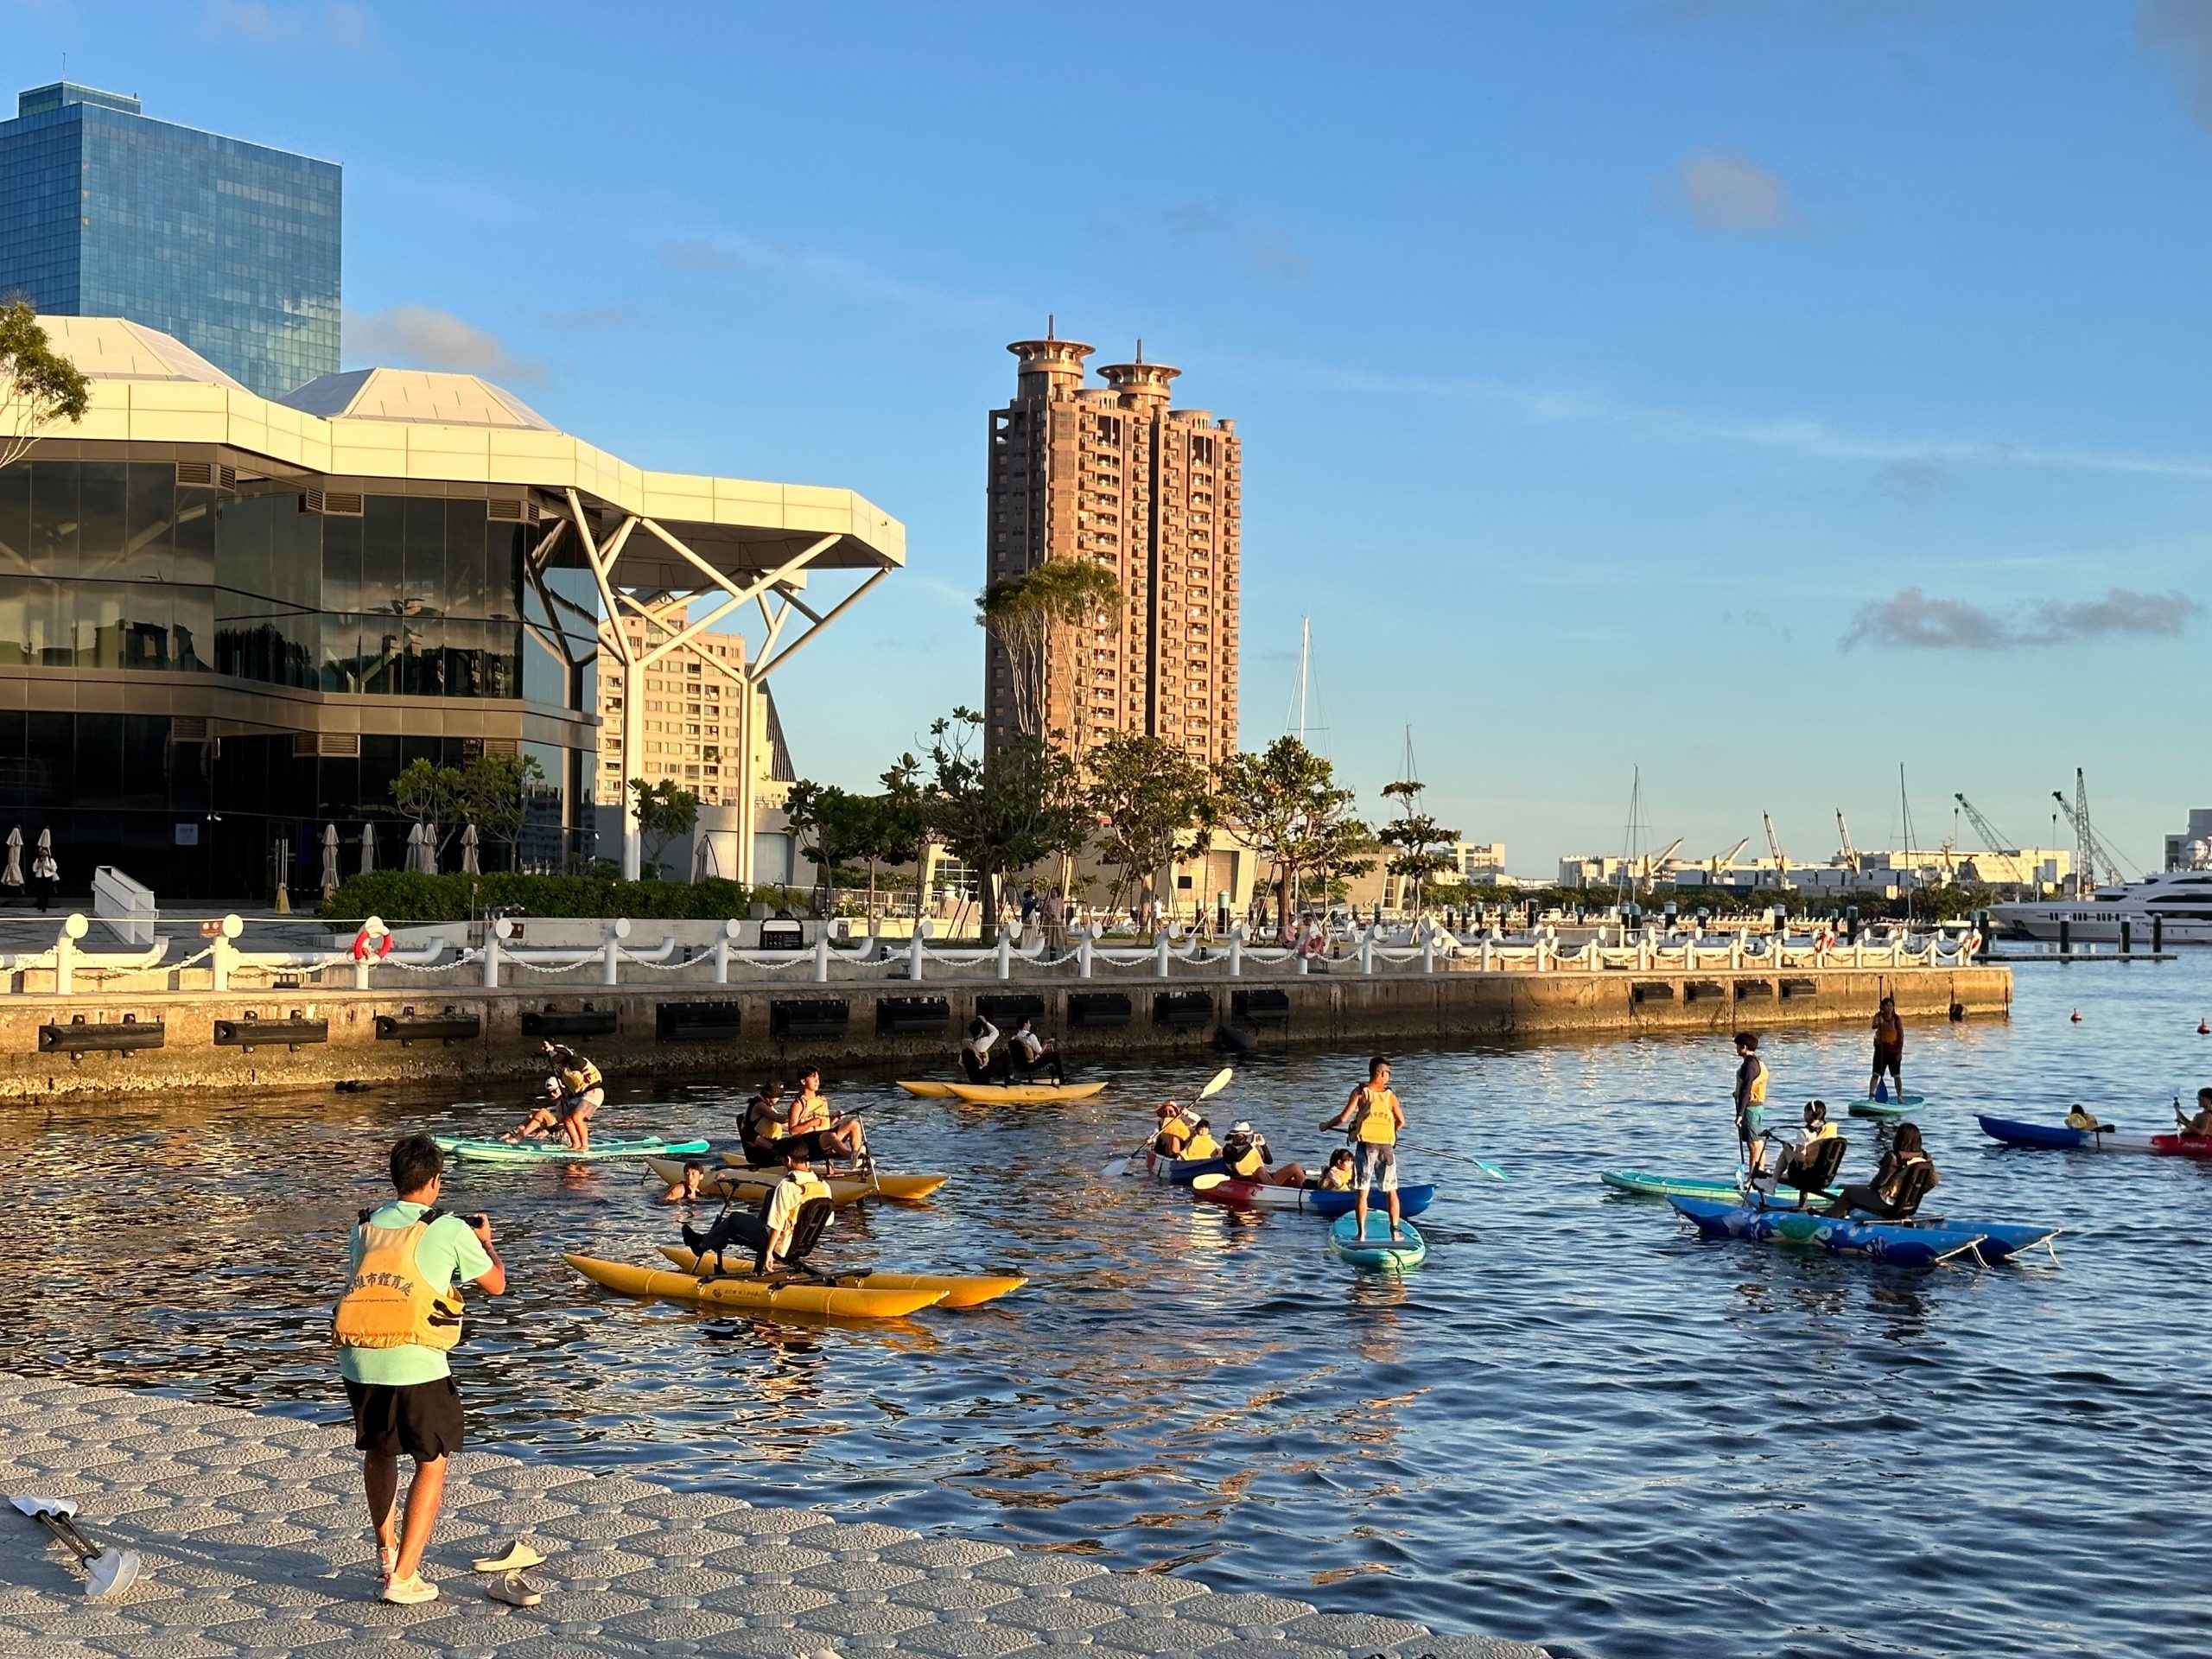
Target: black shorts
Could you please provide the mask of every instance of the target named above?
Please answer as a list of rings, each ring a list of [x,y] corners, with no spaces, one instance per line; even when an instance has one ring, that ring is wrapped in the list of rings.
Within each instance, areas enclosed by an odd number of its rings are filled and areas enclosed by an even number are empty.
[[[1894,1046],[1877,1044],[1874,1048],[1872,1069],[1876,1074],[1901,1075],[1902,1045]]]
[[[357,1451],[394,1456],[403,1452],[423,1463],[461,1452],[464,1443],[463,1408],[450,1376],[419,1384],[396,1386],[365,1384],[347,1379],[343,1382],[353,1414]]]

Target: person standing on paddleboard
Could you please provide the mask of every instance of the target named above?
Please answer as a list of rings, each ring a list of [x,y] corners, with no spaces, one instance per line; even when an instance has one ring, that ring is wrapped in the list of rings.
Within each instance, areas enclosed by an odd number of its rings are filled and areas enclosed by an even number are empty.
[[[1761,1171],[1765,1141],[1765,1106],[1769,1081],[1768,1070],[1758,1053],[1758,1040],[1755,1033],[1738,1033],[1733,1041],[1738,1061],[1733,1087],[1734,1124],[1746,1167],[1755,1174]]]
[[[1868,1099],[1879,1099],[1882,1083],[1885,1074],[1891,1080],[1891,1097],[1902,1098],[1904,1092],[1900,1071],[1905,1033],[1892,996],[1882,996],[1872,1026],[1873,1039],[1872,1068],[1867,1090]]]
[[[465,1421],[447,1356],[461,1334],[459,1284],[471,1281],[492,1296],[503,1294],[506,1279],[485,1216],[461,1218],[439,1211],[444,1156],[430,1137],[416,1135],[397,1142],[387,1160],[395,1199],[362,1212],[352,1238],[347,1287],[334,1313],[332,1327],[364,1469],[369,1512],[378,1548],[384,1600],[406,1605],[435,1600],[438,1592],[419,1570],[440,1509],[450,1456],[462,1449]],[[402,1525],[396,1518],[399,1456],[404,1452],[416,1464]]]
[[[1365,1239],[1369,1191],[1379,1185],[1386,1199],[1392,1241],[1402,1239],[1395,1147],[1406,1122],[1402,1103],[1390,1085],[1390,1066],[1383,1057],[1371,1058],[1368,1082],[1353,1089],[1343,1109],[1319,1127],[1323,1133],[1345,1128],[1354,1154],[1353,1187],[1357,1237]]]

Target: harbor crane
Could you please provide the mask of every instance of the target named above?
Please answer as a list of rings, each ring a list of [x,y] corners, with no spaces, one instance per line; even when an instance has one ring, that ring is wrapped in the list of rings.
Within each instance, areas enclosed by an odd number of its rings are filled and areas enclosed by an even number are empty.
[[[1788,875],[1788,865],[1770,815],[1764,812],[1762,816],[1766,841],[1776,868],[1777,885],[1786,893],[1793,888]]]
[[[1642,880],[1648,885],[1655,881],[1657,871],[1682,844],[1684,837],[1678,836],[1665,848],[1655,855],[1649,855],[1642,861]]]
[[[1843,810],[1839,807],[1835,815],[1840,842],[1840,855],[1847,869],[1854,874],[1861,872],[1861,856],[1853,842]]]
[[[1749,836],[1741,837],[1727,852],[1715,855],[1708,863],[1708,870],[1711,874],[1717,874],[1732,866],[1734,860],[1749,843]]]
[[[2125,860],[2094,831],[2090,818],[2084,772],[2077,767],[2075,800],[2069,804],[2063,792],[2053,791],[2053,799],[2077,837],[2076,896],[2086,896],[2101,885],[2100,871],[2103,882],[2120,886],[2128,880],[2124,869],[2133,868],[2132,861]]]
[[[1962,793],[1955,793],[1955,799],[1987,851],[2005,857],[2012,878],[2012,885],[2024,887],[2028,885],[2027,864],[2020,855],[2021,844],[2008,838]],[[1991,877],[1985,874],[1981,879],[1994,885]]]

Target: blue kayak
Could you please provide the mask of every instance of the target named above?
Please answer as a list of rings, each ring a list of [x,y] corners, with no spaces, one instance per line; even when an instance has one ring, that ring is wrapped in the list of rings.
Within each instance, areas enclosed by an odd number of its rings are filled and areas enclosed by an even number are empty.
[[[1130,1158],[1128,1163],[1128,1173],[1147,1177],[1165,1183],[1187,1185],[1202,1174],[1227,1173],[1227,1164],[1220,1158],[1192,1159],[1173,1159],[1148,1149]]]
[[[1670,1195],[1669,1203],[1707,1239],[1742,1239],[1822,1249],[1833,1253],[1862,1255],[1907,1267],[1933,1266],[1952,1257],[1968,1256],[1992,1265],[2056,1236],[2060,1229],[1951,1217],[1901,1222],[1885,1221],[1859,1212],[1842,1219],[1808,1212]]]
[[[1262,1209],[1291,1209],[1332,1217],[1349,1213],[1354,1207],[1356,1194],[1348,1191],[1336,1192],[1233,1179],[1224,1173],[1200,1173],[1190,1183],[1194,1195],[1234,1207]],[[1423,1183],[1403,1185],[1397,1192],[1402,1216],[1421,1214],[1435,1198],[1435,1185]],[[1387,1199],[1380,1191],[1370,1191],[1370,1207],[1387,1213]]]
[[[1337,1254],[1356,1266],[1397,1273],[1420,1265],[1426,1256],[1426,1242],[1411,1222],[1401,1222],[1399,1240],[1392,1240],[1388,1212],[1370,1208],[1363,1239],[1356,1230],[1357,1217],[1349,1214],[1339,1217],[1331,1227],[1331,1245]]]

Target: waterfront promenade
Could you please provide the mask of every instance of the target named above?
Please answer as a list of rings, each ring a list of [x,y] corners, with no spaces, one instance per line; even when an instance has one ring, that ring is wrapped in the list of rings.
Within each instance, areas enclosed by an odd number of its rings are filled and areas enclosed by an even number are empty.
[[[355,1454],[338,1427],[67,1382],[0,1374],[0,1490],[73,1497],[96,1541],[142,1552],[148,1575],[113,1602],[87,1601],[78,1573],[34,1522],[7,1514],[8,1547],[0,1550],[0,1655],[35,1659],[209,1659],[371,1653],[396,1659],[633,1659],[691,1655],[791,1659],[890,1650],[957,1659],[994,1659],[1073,1646],[1118,1656],[1183,1654],[1210,1659],[1335,1659],[1338,1655],[1545,1659],[1528,1643],[1434,1634],[1409,1620],[1324,1612],[1287,1597],[1216,1592],[1173,1574],[1112,1573],[1081,1557],[906,1529],[587,1470],[472,1451],[458,1461],[426,1570],[445,1592],[432,1605],[397,1608],[378,1600]],[[547,1592],[531,1610],[491,1603],[466,1565],[484,1544],[522,1534],[549,1557],[531,1575]]]
[[[766,950],[740,944],[744,925],[532,921],[530,944],[432,936],[359,956],[328,946],[244,949],[238,918],[213,918],[214,936],[165,934],[138,951],[84,949],[79,917],[46,947],[0,957],[0,1097],[531,1078],[540,1070],[539,1039],[568,1040],[633,1076],[688,1075],[810,1059],[835,1067],[943,1069],[971,1017],[1007,1028],[1030,1016],[1079,1064],[1150,1053],[1783,1027],[1867,1021],[1885,995],[1910,1019],[2002,1017],[2012,1001],[2010,971],[1975,962],[1966,943],[1934,936],[1845,944],[1829,938],[1647,933],[1618,944],[1455,936],[1438,929],[1356,934],[1321,957],[1247,942],[1168,937],[1122,944],[1080,937],[1059,951],[1011,938],[975,947],[871,939]]]

